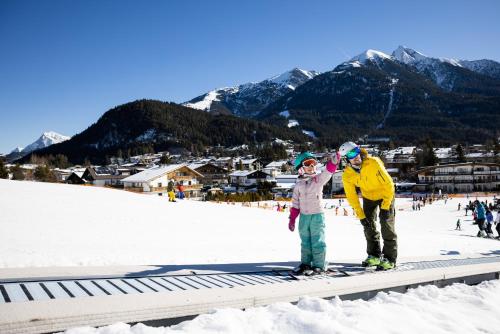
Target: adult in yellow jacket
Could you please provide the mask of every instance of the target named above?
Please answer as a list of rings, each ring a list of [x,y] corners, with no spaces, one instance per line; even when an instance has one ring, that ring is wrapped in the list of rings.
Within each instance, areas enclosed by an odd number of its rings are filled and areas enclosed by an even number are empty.
[[[342,178],[345,193],[348,201],[355,211],[363,226],[367,245],[368,258],[361,263],[365,266],[377,266],[380,270],[394,269],[397,258],[397,235],[395,229],[395,217],[394,200],[395,190],[393,181],[379,158],[370,156],[366,151],[352,142],[345,142],[339,149],[341,156],[346,157],[347,166],[344,170]],[[384,242],[382,250],[380,244],[380,234],[377,229],[376,224],[377,208],[380,208],[379,215],[382,237]],[[363,201],[361,206],[356,188],[360,189]]]

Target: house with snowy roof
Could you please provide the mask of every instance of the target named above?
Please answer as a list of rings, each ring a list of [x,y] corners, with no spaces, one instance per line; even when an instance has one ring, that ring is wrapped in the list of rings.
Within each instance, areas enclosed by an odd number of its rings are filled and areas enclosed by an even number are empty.
[[[394,178],[404,177],[410,173],[413,173],[416,169],[417,163],[416,159],[417,149],[415,146],[410,146],[408,147],[400,147],[384,152],[383,151],[383,156],[384,164],[388,170],[390,175]]]
[[[125,189],[131,191],[162,194],[167,192],[167,187],[169,182],[172,181],[177,185],[182,184],[185,190],[184,190],[186,197],[199,197],[202,185],[199,181],[203,176],[202,174],[192,169],[186,164],[172,164],[168,165],[164,165],[151,168],[125,178],[121,181]]]
[[[233,172],[229,175],[231,184],[243,187],[253,186],[261,182],[269,181],[273,180],[271,176],[264,172],[259,170],[247,171],[249,170],[239,170]]]
[[[214,164],[220,167],[230,170],[234,169],[234,165],[233,158],[231,157],[221,157],[214,160],[213,163]]]
[[[188,165],[188,167],[197,172],[203,175],[200,180],[201,183],[205,185],[221,185],[229,183],[229,173],[227,169],[218,166],[212,163],[193,163]]]
[[[251,158],[249,159],[241,159],[237,161],[234,167],[236,169],[246,170],[251,171],[256,170],[260,170],[262,165],[259,158]]]
[[[108,167],[104,166],[92,166],[94,167],[88,166],[81,177],[87,183],[97,186],[117,186],[121,185],[120,181],[126,177],[126,176],[115,172],[114,170]]]
[[[274,177],[283,173],[283,170],[290,171],[292,166],[291,165],[287,160],[282,160],[278,161],[273,161],[265,166],[262,170],[264,172]]]

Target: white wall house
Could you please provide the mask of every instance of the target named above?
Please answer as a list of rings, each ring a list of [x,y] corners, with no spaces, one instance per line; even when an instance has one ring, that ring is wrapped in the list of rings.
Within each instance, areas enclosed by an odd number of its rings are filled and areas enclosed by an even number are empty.
[[[240,186],[250,186],[255,185],[260,182],[271,181],[272,179],[269,175],[261,171],[235,171],[229,174],[230,180],[231,183]]]
[[[264,172],[272,176],[272,177],[276,177],[278,175],[282,174],[282,168],[288,164],[288,161],[286,160],[283,160],[279,161],[274,161],[266,165],[262,170]]]
[[[143,192],[147,192],[166,193],[168,184],[170,180],[174,181],[177,185],[181,181],[185,188],[185,192],[197,198],[198,193],[202,186],[199,181],[203,175],[191,169],[185,164],[174,164],[172,165],[165,165],[148,169],[123,179],[122,182],[125,189]]]

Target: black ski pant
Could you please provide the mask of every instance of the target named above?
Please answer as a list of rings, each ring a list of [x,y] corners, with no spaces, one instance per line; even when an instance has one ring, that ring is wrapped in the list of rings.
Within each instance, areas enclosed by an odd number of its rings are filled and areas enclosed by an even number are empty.
[[[376,222],[377,208],[381,206],[383,200],[378,200],[374,201],[363,198],[363,210],[366,218],[363,224],[365,237],[367,242],[367,254],[372,256],[379,257],[382,255],[390,261],[396,263],[397,257],[397,235],[395,229],[395,215],[394,198],[392,201],[389,210],[389,215],[387,219],[379,216],[382,237],[384,242],[382,250],[381,251],[380,238],[380,234],[377,229]]]

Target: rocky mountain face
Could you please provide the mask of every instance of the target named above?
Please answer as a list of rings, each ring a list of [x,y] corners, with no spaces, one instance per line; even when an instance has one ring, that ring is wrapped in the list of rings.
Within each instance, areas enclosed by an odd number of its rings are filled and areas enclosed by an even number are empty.
[[[187,102],[183,103],[184,106],[219,114],[232,114],[238,116],[251,118],[255,116],[269,105],[288,93],[295,90],[299,86],[318,75],[316,71],[307,71],[296,68],[295,69],[257,83],[248,83],[234,87],[220,88],[197,97]]]
[[[399,47],[391,56],[379,51],[369,50],[339,65],[332,71],[321,74],[308,81],[272,104],[259,114],[256,118],[284,126],[294,126],[311,133],[327,143],[335,145],[347,139],[357,140],[361,137],[388,137],[395,142],[404,143],[416,143],[427,137],[442,143],[454,143],[458,141],[480,142],[498,135],[497,127],[500,122],[500,80],[481,74],[484,68],[473,71],[456,62],[426,57],[410,49]]]
[[[428,57],[412,49],[400,46],[392,53],[392,59],[399,62],[410,66],[419,73],[429,78],[442,88],[448,91],[476,94],[491,95],[500,95],[500,85],[498,80],[500,79],[500,63],[490,60],[484,60],[470,61],[453,59]]]

